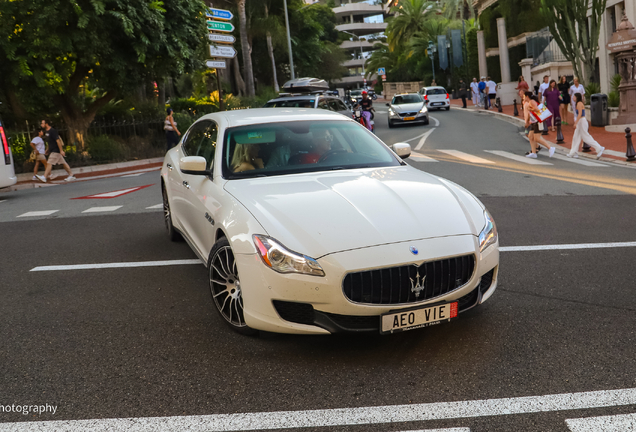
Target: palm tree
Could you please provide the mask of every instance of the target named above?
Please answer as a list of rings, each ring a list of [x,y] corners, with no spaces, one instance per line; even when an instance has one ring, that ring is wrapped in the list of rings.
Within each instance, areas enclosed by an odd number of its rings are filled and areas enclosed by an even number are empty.
[[[386,44],[380,43],[376,43],[373,47],[374,50],[367,61],[365,62],[366,78],[368,78],[379,68],[385,68],[389,70],[393,69],[398,63],[400,54],[399,50],[391,50]]]
[[[436,15],[438,11],[438,7],[436,2],[424,0],[407,0],[399,3],[399,5],[391,8],[391,10],[395,15],[389,22],[386,31],[388,38],[389,48],[394,51],[397,46],[404,44],[415,34],[424,30],[425,23]]]
[[[441,0],[441,7],[443,15],[447,18],[453,20],[458,18],[462,20],[474,18],[475,13],[470,1],[464,0]]]
[[[280,90],[277,78],[277,74],[276,63],[274,53],[274,49],[275,45],[280,45],[284,43],[285,39],[285,30],[280,21],[278,16],[269,13],[272,9],[271,0],[260,0],[258,6],[263,8],[257,11],[256,16],[252,21],[250,30],[253,36],[260,37],[264,36],[266,40],[268,52],[270,58],[272,70],[272,84],[276,93]]]

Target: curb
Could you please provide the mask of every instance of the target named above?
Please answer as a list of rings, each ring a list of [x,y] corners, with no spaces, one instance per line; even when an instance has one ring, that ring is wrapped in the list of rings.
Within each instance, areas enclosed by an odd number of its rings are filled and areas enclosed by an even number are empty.
[[[80,174],[92,172],[97,172],[111,170],[128,168],[157,163],[162,163],[164,159],[162,156],[158,158],[155,158],[133,161],[115,163],[72,168],[71,170],[73,174]],[[30,181],[34,173],[30,172],[28,173],[23,173],[17,174],[17,182],[26,181]],[[52,171],[52,174],[59,176],[65,176],[67,172],[62,169],[57,169]]]

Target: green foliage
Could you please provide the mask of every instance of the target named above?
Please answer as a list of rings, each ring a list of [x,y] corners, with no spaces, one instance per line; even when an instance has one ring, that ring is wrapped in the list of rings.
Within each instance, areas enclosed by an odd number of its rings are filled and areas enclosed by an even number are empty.
[[[471,28],[466,34],[468,61],[468,75],[472,82],[472,77],[477,77],[479,72],[478,46],[477,45],[477,28]]]
[[[620,74],[617,74],[612,77],[610,81],[610,85],[611,91],[618,93],[620,84],[621,84],[622,78]]]
[[[90,137],[87,142],[87,150],[91,157],[91,159],[97,162],[116,161],[124,160],[125,152],[123,145],[106,135],[97,135],[99,136]]]
[[[386,32],[390,49],[395,50],[400,46],[406,44],[416,33],[425,33],[425,27],[427,22],[437,17],[438,8],[435,2],[423,0],[406,0],[399,3],[399,6],[393,6],[392,11],[396,15],[390,19],[388,23]]]
[[[497,18],[506,17],[506,27],[507,37],[513,37],[526,32],[532,32],[537,31],[547,26],[547,22],[539,11],[541,0],[498,0],[497,2],[482,12],[479,18],[481,28],[484,32],[484,36],[486,48],[493,48],[498,47]]]
[[[620,105],[620,93],[616,91],[611,91],[608,95],[608,103],[609,107],[619,107]]]
[[[583,87],[585,88],[585,94],[588,102],[592,94],[597,94],[601,92],[601,89],[600,84],[594,82],[590,82],[587,86]]]
[[[28,160],[33,149],[30,146],[30,138],[26,135],[17,135],[8,134],[7,138],[8,138],[16,169],[24,165]]]
[[[178,130],[183,134],[187,131],[197,118],[197,117],[191,114],[183,113],[179,112],[173,114],[173,118],[177,125]]]

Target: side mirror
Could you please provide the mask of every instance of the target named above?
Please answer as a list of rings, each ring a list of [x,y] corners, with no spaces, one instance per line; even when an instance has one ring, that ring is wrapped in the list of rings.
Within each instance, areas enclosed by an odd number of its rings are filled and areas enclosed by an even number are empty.
[[[411,154],[411,146],[407,143],[396,143],[391,146],[391,148],[400,158],[404,159],[408,158]]]
[[[386,103],[386,106],[390,106],[390,103]]]
[[[207,175],[210,173],[207,169],[207,163],[206,159],[200,156],[188,156],[180,159],[179,166],[182,173],[192,175]]]

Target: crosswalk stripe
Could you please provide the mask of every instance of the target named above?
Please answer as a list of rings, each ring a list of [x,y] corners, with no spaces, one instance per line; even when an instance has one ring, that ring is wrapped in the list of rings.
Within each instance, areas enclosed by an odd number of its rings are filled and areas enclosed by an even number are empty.
[[[603,151],[603,154],[608,154],[614,156],[623,158],[626,157],[626,152],[615,151],[613,150],[607,149]]]
[[[158,204],[156,205],[151,206],[145,208],[147,209],[159,209],[163,208],[163,204]]]
[[[44,216],[48,216],[55,213],[59,211],[60,210],[49,210],[45,211],[33,211],[22,214],[16,217],[33,217]]]
[[[537,159],[530,158],[523,156],[518,155],[504,151],[492,150],[483,150],[486,152],[517,161],[523,163],[534,165],[553,165],[553,164],[537,160]]]
[[[586,159],[580,158],[569,158],[569,157],[558,154],[553,154],[553,158],[570,162],[581,165],[593,167],[609,167],[609,165],[601,163],[591,161]]]
[[[599,431],[608,432],[615,432],[636,431],[636,414],[623,414],[625,415],[603,416],[586,418],[572,419],[566,419],[566,424],[572,432],[595,432]]]
[[[136,177],[141,175],[145,173],[141,172],[139,173],[131,174],[120,176],[123,178],[132,177]]]
[[[437,151],[441,152],[466,161],[473,163],[480,164],[494,164],[495,162],[466,153],[461,151],[453,150],[442,150],[438,149]]]
[[[117,210],[124,206],[119,205],[121,206],[111,206],[97,207],[93,207],[83,211],[82,213],[90,213],[107,212],[111,212]]]
[[[437,160],[417,152],[412,152],[410,158],[419,162],[440,162]]]

